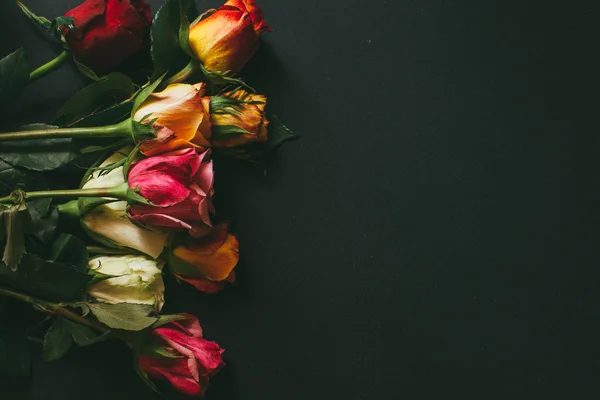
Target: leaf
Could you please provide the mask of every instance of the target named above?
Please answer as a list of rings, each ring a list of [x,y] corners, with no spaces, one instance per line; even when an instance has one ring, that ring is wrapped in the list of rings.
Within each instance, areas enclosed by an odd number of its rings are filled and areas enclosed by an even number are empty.
[[[88,304],[91,311],[98,320],[110,328],[134,331],[139,331],[149,327],[156,322],[158,318],[149,316],[155,308],[151,305],[122,303],[118,304],[106,304],[102,303],[92,304]]]
[[[65,125],[66,123],[91,114],[102,108],[112,104],[117,100],[122,100],[127,98],[135,92],[135,87],[131,79],[123,74],[114,72],[91,84],[84,88],[69,99],[66,103],[58,112],[55,122],[59,125]]]
[[[26,206],[23,202],[22,204],[14,205],[4,210],[0,214],[4,228],[4,233],[6,240],[2,261],[11,271],[16,271],[21,260],[26,251],[25,246],[25,231],[26,227],[30,222],[30,216]]]
[[[298,138],[286,125],[284,125],[278,117],[274,115],[269,116],[270,123],[268,129],[268,138],[266,142],[260,143],[255,143],[241,147],[237,147],[224,149],[216,149],[222,154],[248,161],[255,161],[259,160],[270,153],[274,151],[287,141],[294,140]]]
[[[48,330],[44,338],[42,353],[42,358],[46,363],[60,358],[66,354],[73,344],[73,339],[66,320],[62,318],[57,318],[53,325]]]
[[[8,374],[12,376],[25,377],[29,376],[31,367],[29,344],[25,336],[25,330],[15,326],[13,320],[4,321],[0,331],[0,373]]]
[[[189,61],[189,57],[182,49],[180,42],[180,35],[182,20],[182,16],[188,17],[184,23],[195,18],[198,14],[194,0],[167,0],[158,11],[152,23],[151,32],[151,51],[154,67],[153,80],[166,73],[172,75],[182,69]]]
[[[19,48],[19,49],[0,60],[0,104],[6,104],[15,101],[15,98],[19,96],[29,80],[29,74],[27,58],[27,54],[23,48]]]
[[[147,86],[139,92],[136,96],[134,100],[132,109],[131,113],[132,117],[141,105],[154,91],[162,81],[166,74],[164,74],[159,77],[152,83]]]
[[[25,168],[35,171],[48,171],[56,169],[65,165],[76,159],[81,155],[74,140],[69,138],[58,138],[56,139],[39,139],[3,142],[0,152],[0,159],[11,165]],[[22,130],[45,129],[56,128],[56,126],[36,124],[35,127],[31,125]]]
[[[97,333],[91,329],[83,325],[68,320],[64,320],[68,330],[70,333],[72,338],[77,345],[81,347],[90,345],[98,342],[104,338],[104,336]]]
[[[99,81],[101,80],[92,69],[88,67],[82,63],[74,57],[73,58],[76,67],[82,75],[94,81]]]
[[[182,0],[179,0],[180,23],[179,24],[179,37],[178,39],[180,48],[184,53],[190,57],[195,57],[191,48],[189,44],[189,37],[190,23],[184,7],[183,6]]]
[[[74,266],[80,273],[87,273],[88,263],[88,252],[85,243],[80,239],[72,235],[64,233],[61,233],[52,246],[51,252],[48,258],[51,261],[65,263]]]
[[[172,322],[184,319],[186,318],[186,316],[179,314],[174,314],[170,315],[161,315],[159,316],[157,321],[151,326],[152,329],[160,327]]]
[[[46,244],[53,238],[57,225],[59,216],[58,211],[54,208],[50,208],[50,204],[53,202],[51,198],[31,200],[26,203],[30,215],[31,221],[27,234],[31,235],[41,242],[42,244]]]
[[[32,22],[39,28],[46,32],[50,30],[52,24],[50,20],[42,16],[39,16],[34,13],[20,1],[17,1],[17,4],[28,18]]]
[[[53,301],[65,302],[81,300],[84,296],[85,290],[88,283],[92,278],[88,275],[77,270],[73,266],[49,261],[32,254],[25,254],[22,258],[17,271],[13,273],[6,265],[0,264],[0,281],[32,295],[44,298]]]
[[[26,190],[44,190],[52,188],[51,187],[55,188],[59,185],[43,173],[25,170],[21,168],[15,167],[7,163],[0,158],[0,194],[6,195],[18,188]]]
[[[82,127],[99,126],[110,125],[122,121],[125,117],[130,116],[133,104],[133,101],[128,101],[109,107],[99,112],[87,116],[78,121],[74,126]]]

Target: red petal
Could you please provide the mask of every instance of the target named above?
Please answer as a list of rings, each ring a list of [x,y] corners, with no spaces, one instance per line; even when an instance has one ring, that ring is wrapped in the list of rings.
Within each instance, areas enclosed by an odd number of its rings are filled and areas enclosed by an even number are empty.
[[[152,358],[144,356],[139,356],[138,361],[140,368],[151,377],[156,379],[165,378],[180,392],[188,396],[199,396],[203,390],[198,380],[194,379],[193,373],[190,370],[187,358]]]

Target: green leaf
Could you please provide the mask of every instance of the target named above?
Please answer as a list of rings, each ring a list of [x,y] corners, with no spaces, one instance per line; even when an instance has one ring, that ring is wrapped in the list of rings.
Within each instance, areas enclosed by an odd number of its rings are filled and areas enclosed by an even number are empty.
[[[34,13],[20,1],[17,1],[17,4],[28,18],[32,22],[39,28],[46,32],[50,30],[52,24],[50,20],[42,16],[39,16]]]
[[[94,81],[99,81],[101,80],[92,69],[88,67],[82,63],[74,57],[73,58],[76,67],[82,75]]]
[[[90,276],[75,269],[73,266],[49,261],[32,254],[25,254],[22,258],[17,271],[13,273],[5,264],[0,264],[0,281],[24,292],[53,301],[60,301],[64,302],[81,300],[84,296],[86,287],[91,278]]]
[[[295,140],[299,137],[295,134],[285,125],[281,121],[276,115],[271,115],[267,118],[271,121],[268,127],[268,138],[266,142],[260,143],[255,143],[240,147],[221,149],[215,149],[220,153],[229,156],[242,159],[248,161],[257,161],[261,159],[265,156],[274,151],[287,141]]]
[[[179,44],[181,49],[184,53],[190,57],[195,57],[195,56],[189,44],[189,37],[190,23],[184,7],[183,6],[182,0],[179,0],[180,21],[179,28]]]
[[[230,71],[211,71],[207,69],[200,63],[201,70],[203,74],[207,81],[217,86],[228,85],[240,86],[246,88],[250,92],[255,92],[255,90],[241,79],[235,77],[230,74]]]
[[[182,16],[187,17],[183,24],[194,19],[198,14],[194,0],[167,0],[158,11],[152,23],[151,32],[151,53],[154,65],[154,72],[152,78],[155,79],[166,73],[172,75],[182,69],[189,61],[189,56],[183,51],[180,42],[180,36],[182,21]]]
[[[159,316],[157,321],[151,326],[152,329],[160,327],[172,322],[184,319],[186,318],[186,316],[179,314],[173,314],[169,315],[161,315]]]
[[[27,58],[27,54],[23,48],[19,48],[19,49],[0,60],[0,104],[4,105],[15,101],[16,97],[18,97],[29,81],[29,74]]]
[[[134,331],[139,331],[147,328],[156,322],[158,318],[148,316],[155,310],[152,305],[137,304],[121,303],[119,304],[89,303],[90,310],[99,321],[110,328]]]
[[[59,125],[63,125],[76,119],[87,116],[105,107],[113,104],[117,100],[122,100],[131,96],[135,91],[135,87],[131,79],[123,74],[114,72],[87,86],[70,98],[62,108],[58,112],[55,122]]]
[[[72,338],[77,345],[81,347],[90,345],[98,342],[104,339],[105,336],[97,334],[96,332],[89,328],[83,325],[65,319],[64,321],[67,328],[70,333]]]
[[[73,139],[67,138],[59,138],[55,139],[39,139],[3,142],[0,152],[0,159],[11,165],[25,168],[35,171],[48,171],[56,169],[65,165],[80,157],[80,153],[77,145]],[[45,129],[56,128],[56,126],[40,124],[26,126],[23,130]]]
[[[4,228],[4,233],[6,240],[2,261],[11,271],[16,271],[21,260],[26,251],[25,244],[25,231],[27,226],[30,222],[30,215],[25,204],[14,205],[1,211],[0,214]]]
[[[148,85],[139,92],[136,96],[134,100],[132,109],[131,113],[132,117],[141,105],[154,91],[162,81],[166,74],[162,74],[164,75],[158,77],[155,81]]]
[[[18,188],[26,190],[44,190],[52,188],[56,188],[59,185],[46,175],[39,172],[30,171],[17,167],[15,167],[7,163],[0,158],[0,192],[2,195],[6,195]]]
[[[50,254],[48,258],[51,261],[65,263],[74,266],[80,273],[87,273],[88,263],[88,252],[85,243],[80,239],[72,235],[64,233],[61,233],[52,246]]]
[[[231,136],[237,136],[247,134],[251,133],[241,127],[236,125],[213,125],[212,134],[214,135],[210,138],[216,140],[221,140],[226,139]]]
[[[74,125],[80,127],[101,126],[110,125],[122,121],[126,117],[130,116],[133,105],[133,101],[125,101],[125,102],[109,107],[97,113],[95,113],[83,118]]]
[[[24,329],[17,327],[13,321],[5,318],[0,332],[0,372],[12,376],[25,377],[29,376],[31,367],[29,343],[26,338]]]
[[[26,203],[30,215],[31,221],[27,234],[33,236],[43,244],[47,244],[53,237],[58,223],[58,211],[54,208],[50,208],[52,201],[50,198],[33,200]]]
[[[57,360],[66,354],[73,344],[73,339],[66,320],[62,318],[57,318],[53,325],[48,330],[44,338],[42,353],[42,359],[46,362]]]

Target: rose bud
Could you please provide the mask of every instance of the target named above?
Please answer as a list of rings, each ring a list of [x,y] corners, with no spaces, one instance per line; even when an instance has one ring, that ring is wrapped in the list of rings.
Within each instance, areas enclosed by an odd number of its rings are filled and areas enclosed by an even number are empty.
[[[255,4],[254,0],[228,0],[225,4],[189,28],[189,44],[192,50],[207,70],[224,73],[238,73],[255,52],[258,46],[260,34],[271,29],[264,20],[263,11]]]
[[[263,142],[267,140],[268,136],[268,131],[267,129],[269,122],[265,115],[266,99],[264,95],[247,93],[245,90],[239,90],[219,96],[214,96],[210,98],[210,114],[212,125],[211,147],[230,147],[239,146],[255,142]]]
[[[127,217],[127,201],[116,201],[100,205],[86,212],[81,212],[81,218],[82,224],[88,233],[95,239],[105,245],[112,247],[124,247],[139,251],[148,255],[153,258],[157,258],[162,253],[168,238],[167,233],[146,229],[135,224]],[[81,188],[85,189],[115,187],[124,183],[123,167],[118,167],[107,173],[102,173],[99,169],[94,172]],[[99,166],[104,167],[122,160],[130,149],[124,149],[112,155]],[[81,207],[74,213],[80,214]]]
[[[232,147],[267,140],[267,129],[269,122],[265,115],[266,97],[258,94],[251,94],[243,90],[227,93],[220,96],[204,97],[204,84],[170,84],[163,92],[154,93],[141,105],[134,115],[135,120],[143,122],[154,120],[156,125],[164,127],[173,132],[173,136],[149,141],[142,144],[141,149],[143,154],[150,156],[174,150],[195,146],[203,148],[214,147]]]
[[[236,237],[228,232],[229,226],[225,223],[215,224],[209,235],[199,239],[190,239],[181,244],[176,245],[170,249],[168,264],[175,277],[192,285],[200,291],[208,293],[215,293],[222,289],[228,282],[235,282],[234,268],[237,264],[239,259],[239,243]]]
[[[191,236],[202,237],[211,231],[212,224],[209,213],[215,212],[211,200],[213,193],[213,168],[212,163],[209,159],[209,150],[199,154],[192,147],[146,158],[134,164],[129,171],[127,179],[130,188],[135,190],[153,205],[134,205],[130,207],[129,215],[132,220],[152,228],[181,229],[187,230]]]
[[[151,378],[158,379],[166,379],[181,393],[188,396],[202,396],[209,385],[209,377],[217,373],[225,364],[222,359],[223,350],[215,343],[202,338],[203,333],[196,317],[187,314],[183,314],[184,319],[169,323],[152,331],[152,336],[160,342],[163,347],[163,351],[174,357],[160,356],[151,357],[146,355],[138,355],[138,364],[141,370]]]
[[[104,72],[117,66],[128,57],[148,45],[148,30],[151,24],[150,6],[145,0],[87,0],[82,4],[65,14],[74,18],[75,31],[71,32],[65,29],[65,38],[71,50],[76,58],[88,67],[97,72]]]
[[[163,264],[144,256],[125,255],[121,256],[101,256],[90,259],[88,268],[91,272],[107,278],[92,284],[88,288],[88,293],[100,302],[111,304],[127,303],[134,304],[146,304],[154,306],[156,311],[160,311],[164,303],[164,284],[161,273]]]

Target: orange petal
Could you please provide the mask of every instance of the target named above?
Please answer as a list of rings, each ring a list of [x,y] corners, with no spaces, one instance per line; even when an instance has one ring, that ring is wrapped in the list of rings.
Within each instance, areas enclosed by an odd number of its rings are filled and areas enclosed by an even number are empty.
[[[170,84],[166,89],[161,92],[151,94],[149,98],[144,102],[136,112],[134,116],[135,120],[139,121],[143,119],[157,119],[156,123],[165,126],[173,131],[176,137],[188,141],[193,140],[197,133],[199,127],[208,116],[205,112],[201,97],[204,93],[204,84],[193,85],[185,84]]]
[[[233,270],[230,275],[224,280],[219,282],[214,282],[210,280],[202,278],[190,278],[181,276],[175,273],[174,274],[177,279],[184,281],[193,286],[198,290],[205,293],[209,294],[213,294],[218,292],[224,288],[228,283],[235,283],[235,273]]]
[[[226,279],[231,273],[238,262],[239,258],[239,243],[237,239],[234,235],[228,233],[228,224],[216,224],[211,234],[191,244],[181,245],[173,249],[173,255],[197,268],[200,274],[208,278],[213,281],[221,281]]]

